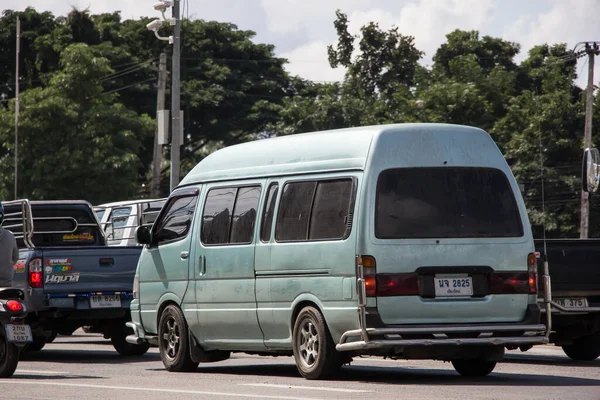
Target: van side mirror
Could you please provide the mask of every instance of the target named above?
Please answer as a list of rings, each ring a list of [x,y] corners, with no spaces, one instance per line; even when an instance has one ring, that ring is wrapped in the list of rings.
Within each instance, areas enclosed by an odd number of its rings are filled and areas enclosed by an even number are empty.
[[[599,166],[600,160],[600,153],[597,148],[588,148],[584,150],[584,154],[582,166],[582,190],[589,193],[595,193],[598,189],[600,181],[600,170]]]
[[[135,235],[136,240],[139,244],[146,245],[150,245],[151,243],[151,234],[150,227],[148,226],[139,226],[136,228]]]

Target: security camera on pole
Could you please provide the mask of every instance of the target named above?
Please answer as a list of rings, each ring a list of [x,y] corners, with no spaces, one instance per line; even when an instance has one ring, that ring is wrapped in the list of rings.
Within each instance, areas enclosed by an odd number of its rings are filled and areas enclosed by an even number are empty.
[[[181,28],[180,9],[180,0],[163,0],[154,5],[154,9],[161,12],[163,20],[157,19],[146,25],[150,31],[154,31],[156,37],[160,40],[167,41],[173,45],[172,62],[171,113],[172,122],[171,127],[171,132],[170,189],[172,190],[179,184],[180,168],[180,148],[183,142],[183,130],[182,113],[180,109],[180,32]],[[165,22],[173,26],[173,35],[168,37],[159,36],[158,32]],[[172,6],[172,18],[167,18],[165,15],[166,10]]]

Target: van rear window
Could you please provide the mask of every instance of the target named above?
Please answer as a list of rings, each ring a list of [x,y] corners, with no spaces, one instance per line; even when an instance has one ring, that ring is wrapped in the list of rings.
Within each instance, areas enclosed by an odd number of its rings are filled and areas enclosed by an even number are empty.
[[[377,186],[375,224],[375,237],[382,239],[458,238],[499,237],[520,237],[524,234],[522,222],[512,189],[505,174],[500,170],[488,168],[460,167],[432,167],[430,168],[405,168],[384,170],[379,176]]]

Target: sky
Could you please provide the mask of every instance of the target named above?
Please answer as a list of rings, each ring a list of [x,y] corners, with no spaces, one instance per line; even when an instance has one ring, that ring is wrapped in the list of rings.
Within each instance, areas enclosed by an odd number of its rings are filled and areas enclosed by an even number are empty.
[[[345,72],[343,68],[332,69],[328,64],[326,46],[337,42],[333,24],[336,8],[348,15],[351,33],[358,34],[360,27],[372,21],[377,22],[381,28],[388,29],[396,25],[402,34],[414,36],[417,47],[426,53],[421,63],[429,66],[436,50],[445,40],[445,35],[455,29],[478,30],[481,36],[489,35],[520,43],[521,52],[516,61],[521,61],[532,46],[545,43],[566,43],[572,49],[578,42],[600,40],[600,24],[597,17],[600,9],[600,0],[219,0],[181,0],[184,13],[191,18],[235,23],[240,29],[256,31],[255,41],[276,45],[276,55],[289,59],[288,72],[315,81],[341,81]],[[72,7],[80,9],[89,8],[92,13],[121,11],[122,19],[159,16],[152,6],[159,0],[0,0],[0,9],[22,10],[31,5],[38,11],[50,11],[57,15],[66,15]],[[587,81],[587,58],[581,58],[578,65],[579,85],[585,85]],[[600,56],[596,63],[594,82],[597,86],[600,78]]]

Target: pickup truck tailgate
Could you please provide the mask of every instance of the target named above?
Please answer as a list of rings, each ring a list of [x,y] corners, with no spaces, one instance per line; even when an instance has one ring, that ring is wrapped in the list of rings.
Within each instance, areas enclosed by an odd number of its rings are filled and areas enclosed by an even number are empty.
[[[44,290],[45,294],[67,294],[96,292],[100,287],[103,292],[118,291],[131,291],[135,272],[141,248],[137,247],[122,247],[118,248],[103,246],[95,246],[91,247],[73,247],[43,248],[43,268]]]
[[[594,239],[551,239],[547,241],[549,269],[552,283],[552,290],[554,294],[564,294],[576,292],[582,295],[587,295],[600,294],[600,240]],[[543,254],[544,250],[543,240],[535,240],[535,246],[537,251]],[[543,270],[543,263],[540,257],[538,264],[540,275]]]

